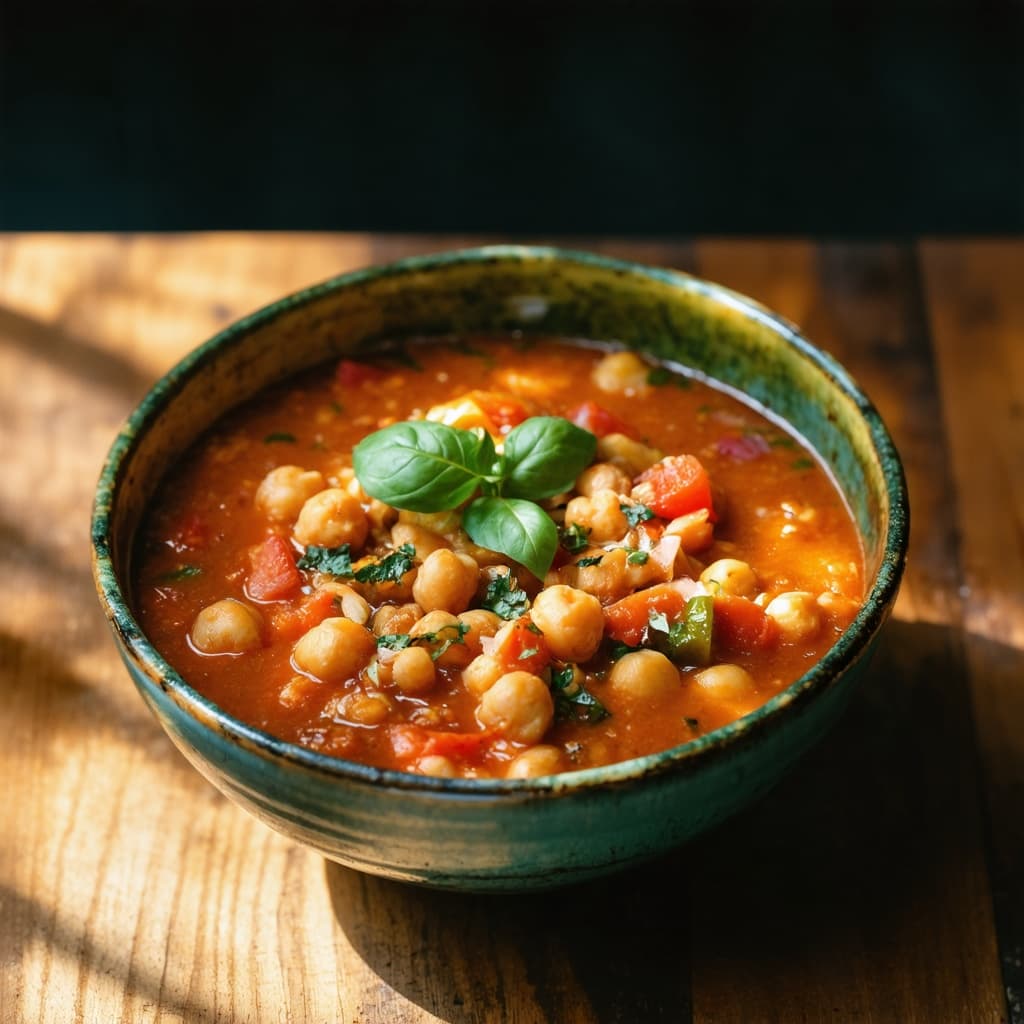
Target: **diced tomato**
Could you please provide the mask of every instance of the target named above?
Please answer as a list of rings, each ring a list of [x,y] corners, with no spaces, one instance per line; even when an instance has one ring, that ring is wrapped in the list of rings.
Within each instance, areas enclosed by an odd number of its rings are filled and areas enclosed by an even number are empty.
[[[714,600],[714,620],[713,643],[715,650],[732,653],[751,653],[769,646],[777,640],[778,632],[776,624],[759,605],[745,598],[726,594],[717,594]]]
[[[386,373],[382,368],[373,365],[343,358],[338,364],[335,376],[339,384],[344,388],[356,388],[368,381],[381,379]]]
[[[681,588],[673,584],[660,584],[632,594],[604,608],[605,630],[612,639],[634,647],[643,643],[651,612],[662,612],[670,622],[678,618],[684,613],[687,598]]]
[[[474,402],[498,429],[515,427],[529,417],[529,413],[525,405],[518,399],[511,395],[497,392],[474,390],[467,397]]]
[[[304,599],[298,607],[286,607],[275,610],[271,617],[271,627],[275,638],[283,641],[294,642],[319,623],[336,613],[334,595],[328,591],[318,591]]]
[[[286,541],[277,534],[271,534],[253,555],[253,569],[247,581],[247,589],[250,596],[257,600],[279,600],[287,597],[301,585],[302,579],[296,566],[294,554]]]
[[[176,550],[204,548],[209,536],[209,528],[203,519],[196,513],[192,513],[173,531],[172,544]]]
[[[592,433],[599,438],[615,433],[623,434],[637,440],[638,434],[632,427],[613,413],[591,400],[587,400],[567,413],[565,417],[578,426]]]
[[[424,756],[439,755],[458,760],[478,760],[496,734],[491,730],[463,732],[431,730],[415,725],[395,725],[388,729],[394,753],[404,767],[408,767]]]
[[[512,628],[505,631],[498,646],[491,653],[510,671],[524,671],[536,674],[543,670],[549,663],[551,659],[550,651],[542,633],[534,626],[527,615],[513,622]]]
[[[710,478],[701,462],[693,455],[667,456],[640,475],[635,496],[662,518],[673,519],[705,508],[709,510],[709,521],[716,521],[713,506]]]

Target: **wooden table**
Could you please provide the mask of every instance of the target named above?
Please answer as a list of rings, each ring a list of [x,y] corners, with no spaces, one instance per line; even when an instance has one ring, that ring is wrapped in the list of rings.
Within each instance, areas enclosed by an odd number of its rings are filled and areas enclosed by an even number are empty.
[[[926,242],[917,245],[718,241],[687,243],[581,241],[587,248],[690,270],[755,296],[793,320],[849,367],[880,407],[905,458],[912,497],[913,535],[908,577],[870,679],[833,735],[767,800],[700,841],[641,871],[543,896],[475,898],[425,892],[358,875],[284,840],[226,801],[185,763],[146,711],[115,655],[89,579],[87,539],[91,494],[102,458],[122,418],[158,375],[218,327],[289,290],[357,266],[480,240],[362,236],[195,235],[158,237],[36,236],[0,238],[0,565],[0,706],[3,801],[0,817],[0,1014],[3,1021],[469,1022],[967,1022],[1024,1020],[1024,241]]]

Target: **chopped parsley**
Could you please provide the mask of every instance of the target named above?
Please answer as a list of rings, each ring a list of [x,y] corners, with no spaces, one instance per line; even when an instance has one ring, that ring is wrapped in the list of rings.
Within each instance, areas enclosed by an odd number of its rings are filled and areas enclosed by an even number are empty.
[[[317,571],[340,577],[351,577],[353,574],[349,543],[332,548],[322,547],[313,545],[307,546],[303,555],[297,562],[298,568]]]
[[[795,459],[791,464],[791,468],[798,470],[808,470],[814,468],[815,462],[808,457],[803,457]]]
[[[625,516],[630,527],[636,528],[640,523],[656,518],[653,510],[643,503],[630,504],[620,504],[620,509]]]
[[[672,375],[669,370],[663,367],[654,367],[647,373],[647,383],[653,386],[661,386],[669,383],[672,379]]]
[[[355,572],[355,578],[358,582],[367,583],[399,582],[405,574],[413,568],[414,545],[406,543],[379,561],[365,565]]]
[[[569,719],[590,724],[595,724],[610,716],[610,711],[576,679],[575,665],[567,664],[559,668],[552,668],[551,687],[557,717],[564,719]]]
[[[174,569],[164,573],[157,577],[157,581],[161,583],[167,583],[176,582],[201,575],[202,570],[199,566],[192,564],[182,564]]]
[[[587,567],[597,565],[602,561],[603,557],[602,555],[582,558],[573,564],[578,567]]]
[[[295,435],[289,432],[283,431],[278,431],[267,434],[264,438],[264,443],[268,444],[275,443],[295,443],[297,439]]]
[[[647,551],[637,550],[631,550],[627,557],[627,563],[635,565],[646,565],[649,559],[649,554]]]
[[[576,523],[572,523],[561,531],[560,541],[563,548],[571,554],[576,554],[588,547],[590,530],[583,527]]]
[[[400,651],[419,643],[437,645],[431,652],[431,658],[435,661],[456,644],[464,644],[464,638],[470,630],[470,626],[462,621],[443,626],[439,630],[415,636],[401,633],[381,635],[377,639],[377,645],[395,651]]]
[[[529,606],[529,599],[526,593],[519,588],[516,579],[510,572],[493,578],[488,584],[482,606],[498,615],[502,619],[510,620],[519,618],[526,612]]]

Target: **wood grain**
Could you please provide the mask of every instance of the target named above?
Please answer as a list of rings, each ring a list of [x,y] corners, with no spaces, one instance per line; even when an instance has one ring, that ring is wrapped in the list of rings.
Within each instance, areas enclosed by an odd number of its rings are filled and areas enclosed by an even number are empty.
[[[914,506],[911,570],[872,678],[833,737],[765,802],[698,843],[638,872],[544,896],[483,899],[417,891],[333,866],[277,836],[225,801],[187,766],[145,711],[116,655],[92,592],[87,555],[88,504],[100,464],[116,427],[153,378],[215,329],[285,292],[355,266],[479,241],[448,236],[188,235],[167,237],[33,236],[0,239],[0,435],[8,442],[0,498],[0,559],[9,596],[0,605],[4,807],[0,814],[0,1019],[7,1021],[425,1022],[896,1021],[999,1021],[1008,1018],[1002,984],[1019,984],[1022,901],[1024,750],[1020,741],[1024,582],[1021,358],[1024,321],[1020,284],[1024,243],[929,243],[920,262],[910,247],[737,241],[679,244],[585,240],[578,246],[693,270],[755,295],[799,323],[850,367],[877,401],[905,456]]]

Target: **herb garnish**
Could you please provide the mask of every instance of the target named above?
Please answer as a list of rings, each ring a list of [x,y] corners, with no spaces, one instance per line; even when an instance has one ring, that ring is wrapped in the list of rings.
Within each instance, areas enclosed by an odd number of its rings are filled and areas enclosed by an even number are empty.
[[[639,550],[631,550],[627,557],[627,564],[644,565],[649,561],[649,554],[647,551]]]
[[[469,501],[463,512],[462,526],[475,543],[507,555],[541,578],[547,573],[558,544],[558,530],[549,516],[535,502],[570,489],[579,473],[593,458],[597,446],[594,435],[557,416],[528,418],[505,437],[503,456],[497,456],[491,436],[426,420],[398,423],[369,435],[354,448],[353,463],[359,483],[368,494],[397,508],[421,512],[435,512],[453,509]]]
[[[582,558],[573,564],[577,567],[587,567],[597,565],[602,561],[603,557],[602,555]]]
[[[630,504],[620,504],[620,509],[625,516],[630,527],[635,528],[641,523],[655,518],[655,514],[653,510],[643,503]]]
[[[525,614],[529,606],[529,599],[526,593],[518,588],[517,581],[511,573],[495,576],[488,584],[485,597],[482,603],[483,607],[492,611],[502,619],[511,620],[516,619]]]
[[[672,377],[672,375],[669,370],[663,367],[654,367],[647,373],[647,383],[653,386],[661,386],[669,383]]]
[[[321,547],[313,545],[307,546],[303,555],[297,561],[297,568],[317,571],[340,577],[351,577],[353,573],[350,552],[350,546],[346,543],[334,548]]]
[[[798,470],[808,470],[814,468],[815,464],[814,461],[806,457],[802,457],[795,460],[791,463],[791,468]]]
[[[559,668],[553,668],[551,675],[551,688],[555,706],[556,715],[560,718],[595,724],[610,716],[610,713],[604,705],[580,683],[576,681],[576,670],[574,665],[567,664]]]
[[[436,661],[455,644],[464,644],[464,637],[470,630],[468,623],[458,622],[443,626],[439,630],[415,636],[400,633],[394,634],[387,634],[377,637],[377,645],[397,652],[418,643],[431,644],[436,643],[440,640],[439,644],[431,653],[432,660]],[[442,634],[451,634],[446,636],[442,640]]]
[[[413,568],[413,559],[416,550],[412,544],[406,543],[377,562],[365,565],[355,572],[355,578],[358,582],[367,583],[399,582],[405,574]]]
[[[283,431],[278,431],[267,434],[264,438],[264,443],[268,444],[273,443],[295,443],[297,439],[295,435],[289,432]]]
[[[203,571],[200,567],[193,564],[182,564],[174,569],[164,573],[157,577],[157,582],[162,583],[178,582],[182,580],[200,575]]]
[[[579,523],[574,522],[562,530],[560,536],[561,546],[571,554],[576,554],[589,546],[589,539],[590,530],[581,526]]]

